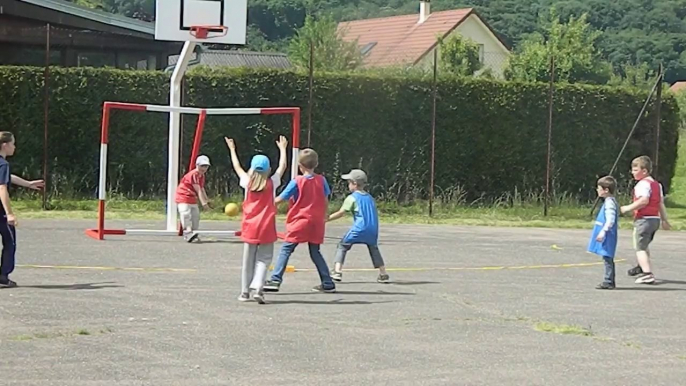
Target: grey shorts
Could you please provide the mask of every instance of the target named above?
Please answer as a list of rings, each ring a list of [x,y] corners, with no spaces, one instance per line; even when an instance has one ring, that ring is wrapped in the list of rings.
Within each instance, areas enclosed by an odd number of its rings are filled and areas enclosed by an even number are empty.
[[[638,251],[644,251],[648,250],[649,245],[653,240],[654,236],[661,226],[661,220],[658,218],[649,218],[645,219],[638,219],[634,221],[634,232],[633,236],[634,242],[634,248]]]

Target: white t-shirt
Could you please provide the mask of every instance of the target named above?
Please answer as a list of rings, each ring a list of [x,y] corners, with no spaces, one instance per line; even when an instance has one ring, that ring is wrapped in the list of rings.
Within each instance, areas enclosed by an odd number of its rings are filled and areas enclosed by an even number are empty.
[[[281,185],[281,180],[282,176],[277,173],[275,173],[270,177],[273,185],[274,194],[275,196],[277,188]],[[247,189],[250,179],[246,172],[246,174],[242,177],[240,179],[239,184],[243,189]]]
[[[648,179],[644,179],[640,181],[635,185],[634,192],[636,197],[650,197],[652,193],[651,186],[651,181],[647,180]],[[660,187],[660,196],[662,200],[664,197],[662,184],[657,183]]]
[[[652,180],[643,179],[636,184],[634,188],[634,193],[637,198],[644,197],[649,198],[652,194],[651,184]],[[662,184],[657,183],[660,187],[660,193],[661,203],[664,199],[664,196]],[[643,218],[660,218],[660,216],[646,216]]]

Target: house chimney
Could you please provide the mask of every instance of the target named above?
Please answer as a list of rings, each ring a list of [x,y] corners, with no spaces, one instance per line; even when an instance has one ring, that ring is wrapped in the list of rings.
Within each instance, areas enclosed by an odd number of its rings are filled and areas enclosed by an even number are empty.
[[[430,4],[430,0],[420,0],[420,10],[419,25],[427,20],[431,13]]]

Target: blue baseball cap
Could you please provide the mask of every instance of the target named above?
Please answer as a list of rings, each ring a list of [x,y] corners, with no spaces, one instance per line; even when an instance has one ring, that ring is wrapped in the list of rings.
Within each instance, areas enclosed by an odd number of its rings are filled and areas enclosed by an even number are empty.
[[[270,161],[268,157],[264,155],[256,155],[252,158],[251,163],[251,169],[258,172],[265,172],[269,170],[270,168]]]

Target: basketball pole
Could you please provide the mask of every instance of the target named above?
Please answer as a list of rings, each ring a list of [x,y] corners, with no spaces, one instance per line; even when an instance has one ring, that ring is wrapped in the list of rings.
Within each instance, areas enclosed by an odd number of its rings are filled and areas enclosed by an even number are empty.
[[[168,163],[167,209],[167,231],[177,231],[177,206],[175,200],[175,194],[178,186],[179,170],[180,130],[181,113],[177,110],[170,111],[169,130]],[[186,41],[174,69],[170,83],[170,108],[176,108],[181,107],[181,83],[187,69],[188,64],[196,46],[195,42]]]

